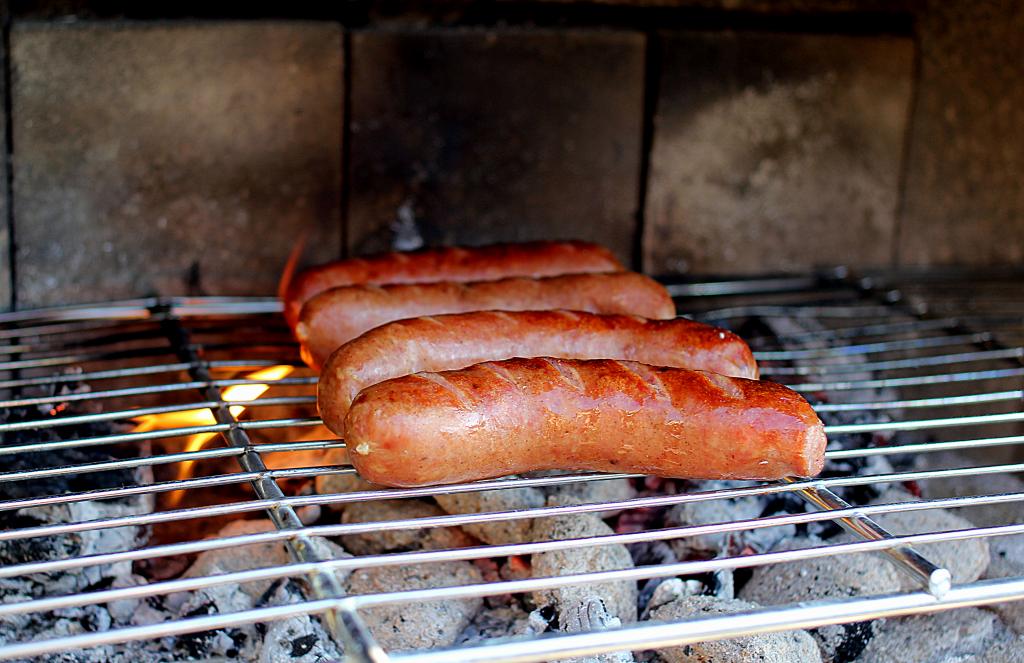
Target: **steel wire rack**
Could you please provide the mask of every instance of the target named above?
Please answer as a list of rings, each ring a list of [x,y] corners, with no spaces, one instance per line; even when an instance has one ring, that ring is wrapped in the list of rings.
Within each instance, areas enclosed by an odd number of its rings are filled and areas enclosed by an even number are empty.
[[[745,334],[760,359],[763,377],[785,383],[810,397],[819,413],[882,413],[881,419],[828,426],[830,460],[922,456],[950,450],[968,455],[970,466],[910,468],[884,473],[753,482],[724,489],[520,510],[340,524],[303,524],[301,509],[312,506],[632,478],[637,475],[588,473],[519,477],[440,487],[288,495],[282,481],[355,473],[350,466],[315,463],[319,454],[345,445],[321,428],[315,409],[315,376],[303,367],[274,300],[258,298],[156,298],[0,314],[0,409],[34,409],[40,417],[0,422],[3,458],[94,449],[119,450],[103,459],[74,463],[58,462],[0,472],[0,484],[22,486],[21,496],[0,502],[0,513],[53,505],[142,496],[186,495],[181,506],[145,513],[0,530],[0,543],[133,526],[194,526],[211,519],[262,514],[274,523],[273,531],[213,538],[194,536],[110,552],[25,562],[0,568],[0,579],[73,571],[104,564],[147,561],[268,542],[287,544],[292,564],[42,597],[0,605],[0,618],[288,577],[305,579],[307,601],[1,645],[0,659],[26,658],[81,648],[192,633],[306,615],[319,615],[353,661],[539,661],[625,650],[677,646],[701,641],[1024,599],[1024,577],[994,578],[961,584],[914,548],[920,544],[1024,534],[1024,509],[1019,518],[983,527],[895,536],[874,522],[877,514],[1019,504],[1024,492],[1006,492],[854,506],[834,492],[836,488],[1024,473],[1024,302],[1021,273],[881,272],[860,275],[837,270],[812,275],[736,279],[668,284],[681,312],[702,321],[734,327],[754,321]],[[366,608],[554,589],[564,586],[682,576],[866,552],[879,553],[916,580],[918,590],[782,605],[676,623],[644,621],[606,630],[494,641],[436,650],[384,652],[361,617]],[[824,521],[836,522],[855,536],[842,543],[568,575],[347,596],[335,571],[508,556],[604,545],[645,542]],[[783,493],[801,496],[809,509],[749,519],[570,539],[330,558],[312,543],[319,537],[603,512]],[[89,487],[90,474],[142,468],[155,477],[118,486]],[[147,430],[137,426],[140,419],[197,411],[209,412],[205,422]],[[886,433],[894,436],[885,443],[843,447],[834,439],[850,433]],[[265,398],[232,401],[228,387],[273,385]],[[226,503],[192,504],[188,498],[213,489],[235,491]],[[270,381],[245,374],[271,366],[289,366],[291,374]],[[64,476],[76,479],[71,489],[49,493],[32,487]],[[183,449],[168,443],[201,434],[213,437],[203,448]],[[109,426],[106,430],[65,437],[53,434],[71,426]],[[186,463],[196,468],[192,476],[171,474]],[[765,322],[798,321],[782,332]]]

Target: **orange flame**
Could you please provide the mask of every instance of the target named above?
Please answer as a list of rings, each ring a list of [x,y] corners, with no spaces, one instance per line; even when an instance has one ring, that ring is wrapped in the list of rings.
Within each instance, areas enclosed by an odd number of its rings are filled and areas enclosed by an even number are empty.
[[[200,408],[153,415],[144,415],[133,419],[138,424],[134,432],[142,432],[182,427],[210,425],[217,423],[212,411],[207,408]],[[225,388],[222,392],[222,399],[227,402],[249,402],[257,399],[270,388],[269,382],[280,380],[288,376],[295,369],[291,366],[277,365],[247,374],[246,379],[265,380],[269,383],[235,385]],[[188,437],[183,451],[190,452],[201,450],[208,441],[216,437],[218,433],[200,433]],[[180,463],[176,480],[187,479],[191,474],[194,461],[188,460]],[[168,496],[167,503],[172,508],[179,503],[183,495],[183,491],[175,491]],[[242,405],[233,405],[228,409],[234,417],[240,416],[247,407]]]
[[[300,234],[290,253],[289,257],[282,272],[278,287],[278,295],[281,300],[285,299],[299,261],[302,255],[309,236],[309,230],[304,230]]]

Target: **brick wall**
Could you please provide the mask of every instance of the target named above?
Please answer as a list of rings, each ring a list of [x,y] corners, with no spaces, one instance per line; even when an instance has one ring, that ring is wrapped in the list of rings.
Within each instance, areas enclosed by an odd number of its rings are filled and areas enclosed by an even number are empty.
[[[132,15],[140,9],[85,2],[16,4],[7,19],[4,142],[6,186],[0,190],[0,300],[21,308],[152,294],[269,294],[298,234],[310,235],[306,262],[400,246],[578,236],[606,243],[625,260],[652,273],[747,273],[765,270],[799,271],[823,264],[847,265],[1020,263],[1024,256],[1024,43],[1024,12],[1019,3],[801,1],[779,3],[731,2],[483,3],[456,3],[445,12],[423,3],[389,3],[387,15],[366,7],[333,15],[303,15],[226,20],[227,7],[209,17]]]

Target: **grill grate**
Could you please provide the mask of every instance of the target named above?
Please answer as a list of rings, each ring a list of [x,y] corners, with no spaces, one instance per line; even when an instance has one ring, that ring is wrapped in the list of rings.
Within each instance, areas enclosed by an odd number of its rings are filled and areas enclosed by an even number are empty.
[[[360,523],[304,525],[302,508],[356,502],[603,481],[636,476],[589,473],[503,479],[436,488],[288,495],[280,481],[354,473],[348,466],[317,465],[316,453],[345,447],[315,417],[315,377],[303,368],[273,300],[236,298],[154,299],[3,314],[0,325],[0,409],[28,408],[45,414],[38,419],[0,423],[0,433],[13,437],[0,450],[7,460],[31,453],[119,449],[110,458],[78,463],[53,462],[0,473],[0,485],[29,486],[19,497],[0,502],[0,512],[138,495],[185,496],[181,506],[145,513],[0,530],[0,543],[131,526],[195,527],[196,535],[132,549],[14,564],[0,568],[0,580],[127,562],[151,561],[266,542],[286,542],[294,564],[49,596],[0,605],[0,619],[261,580],[305,578],[307,601],[3,645],[0,659],[23,658],[85,647],[183,634],[312,614],[321,615],[355,661],[527,661],[684,644],[712,639],[1024,599],[1024,576],[951,585],[949,573],[913,549],[918,544],[1024,534],[1024,518],[985,527],[894,536],[872,520],[880,514],[1020,503],[1024,492],[978,494],[853,507],[833,490],[898,482],[932,482],[1024,472],[1020,447],[1024,442],[1024,308],[1019,275],[907,274],[889,272],[857,277],[840,272],[821,276],[755,279],[670,285],[681,310],[700,320],[739,328],[755,349],[765,377],[788,384],[813,400],[819,413],[883,416],[828,426],[830,461],[861,461],[874,457],[921,457],[951,450],[970,454],[971,465],[745,484],[723,489],[530,509]],[[918,581],[919,591],[783,605],[671,624],[643,622],[609,630],[490,642],[455,649],[385,653],[374,641],[361,617],[369,607],[525,592],[621,580],[634,581],[738,569],[861,552],[881,553]],[[827,521],[836,522],[858,537],[842,543],[587,573],[345,597],[335,571],[520,555],[593,546],[648,542]],[[317,538],[656,507],[748,496],[798,494],[813,508],[750,519],[571,539],[335,558],[318,553]],[[33,493],[34,482],[140,468],[157,473],[153,479],[116,487]],[[204,520],[255,515],[271,518],[275,530],[213,539],[197,535]],[[246,374],[279,364],[295,367],[290,376],[274,380],[267,398],[226,400],[227,388],[269,383]],[[213,421],[153,430],[128,430],[139,417],[207,411]],[[886,444],[840,446],[840,435],[895,434]],[[109,432],[60,437],[71,426],[111,426]],[[184,436],[214,435],[202,449],[180,450]],[[182,479],[174,474],[184,464],[195,464],[196,475]],[[196,502],[216,488],[221,503]]]

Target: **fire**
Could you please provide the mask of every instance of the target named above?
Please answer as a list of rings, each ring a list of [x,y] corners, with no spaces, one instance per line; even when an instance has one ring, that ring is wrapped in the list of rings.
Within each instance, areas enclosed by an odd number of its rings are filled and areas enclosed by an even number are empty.
[[[137,424],[134,432],[142,432],[182,427],[209,425],[217,423],[212,411],[208,407],[161,414],[140,416],[134,419]],[[278,365],[259,370],[246,375],[246,379],[265,380],[266,383],[235,385],[223,389],[221,393],[224,401],[231,402],[249,402],[257,399],[269,389],[272,382],[283,379],[293,372],[294,366]],[[219,433],[201,433],[188,437],[183,451],[196,451],[202,449],[208,441],[214,438]],[[193,461],[184,461],[179,464],[177,480],[190,477]],[[243,405],[233,405],[228,409],[235,418],[239,417],[247,407]],[[176,505],[180,500],[182,491],[176,491],[167,498],[170,506]]]
[[[298,263],[302,255],[309,236],[309,230],[304,230],[300,234],[290,254],[282,273],[278,288],[278,294],[280,299],[285,300]]]

